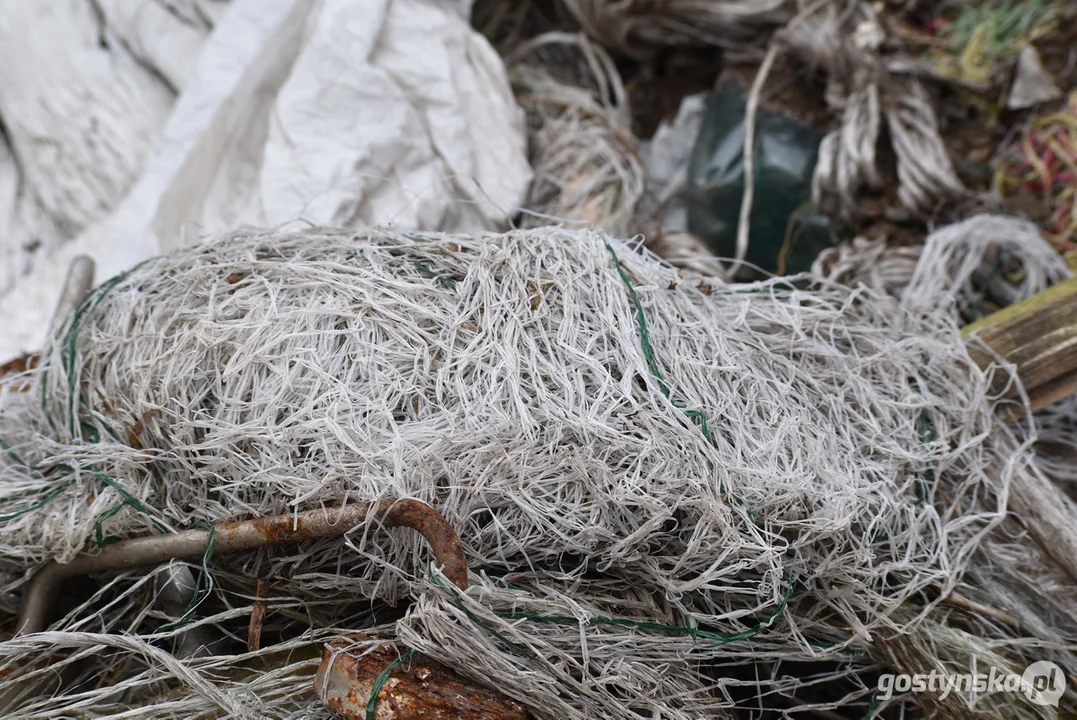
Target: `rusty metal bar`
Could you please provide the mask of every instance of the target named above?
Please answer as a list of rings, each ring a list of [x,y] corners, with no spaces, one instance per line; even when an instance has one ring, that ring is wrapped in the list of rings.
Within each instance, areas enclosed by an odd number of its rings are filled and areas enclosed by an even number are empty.
[[[95,272],[95,262],[89,255],[78,255],[71,261],[61,294],[50,322],[49,336],[54,335],[63,325],[66,321],[68,316],[76,310],[92,289]]]
[[[87,255],[79,255],[72,260],[57,304],[50,322],[48,334],[50,338],[60,329],[67,318],[80,304],[92,289],[95,270],[95,261]],[[37,366],[41,361],[41,353],[27,353],[0,365],[0,387],[4,384],[3,376],[24,372]],[[12,386],[14,392],[24,392],[30,389],[28,385]]]
[[[428,541],[447,578],[463,590],[468,584],[467,567],[462,545],[454,529],[442,515],[425,503],[412,499],[385,499],[377,502],[365,502],[308,511],[299,514],[224,523],[216,526],[213,535],[215,553],[234,552],[296,543],[312,539],[339,537],[365,521],[373,513],[376,521],[387,527],[408,527],[416,530]],[[20,611],[17,635],[42,631],[59,583],[68,577],[161,563],[170,559],[199,557],[204,554],[211,535],[209,530],[190,530],[184,532],[125,540],[106,547],[96,554],[82,553],[66,565],[50,561],[29,582]]]
[[[528,714],[523,706],[495,691],[481,686],[459,675],[444,665],[419,653],[414,653],[405,663],[395,669],[378,691],[374,715],[375,720],[527,720]],[[326,647],[315,682],[315,692],[325,705],[348,720],[366,720],[368,705],[376,684],[384,672],[400,659],[400,649],[389,643],[354,655],[347,651],[368,638],[357,636],[333,641]]]
[[[256,593],[257,599],[254,604],[248,626],[247,642],[248,652],[257,652],[261,647],[261,636],[267,608],[269,581],[263,578],[258,580]]]

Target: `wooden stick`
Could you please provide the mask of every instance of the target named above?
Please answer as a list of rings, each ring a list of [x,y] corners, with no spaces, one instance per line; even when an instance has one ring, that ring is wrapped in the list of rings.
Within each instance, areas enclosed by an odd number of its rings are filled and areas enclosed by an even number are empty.
[[[961,331],[966,339],[977,338],[1005,360],[1014,364],[1018,375],[1029,396],[1031,407],[1035,411],[1077,392],[1077,277],[1059,284],[969,325]],[[971,342],[969,348],[970,356],[984,369],[997,360]]]
[[[1077,278],[1073,278],[1001,310],[964,328],[961,334],[967,339],[976,338],[1004,360],[1013,364],[1028,395],[1032,412],[1077,393]],[[1054,483],[1037,470],[1018,472],[1010,488],[1009,507],[1023,517],[1033,540],[1077,583],[1077,505]],[[983,369],[998,360],[973,343],[969,344],[970,355]],[[1004,419],[1011,422],[1025,414],[1019,411],[1005,413]]]

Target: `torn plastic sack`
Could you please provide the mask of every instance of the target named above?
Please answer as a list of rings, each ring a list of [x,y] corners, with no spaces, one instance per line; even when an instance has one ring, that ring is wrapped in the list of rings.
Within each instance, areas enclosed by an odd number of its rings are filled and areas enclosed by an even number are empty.
[[[220,0],[189,0],[185,2],[170,0],[97,0],[97,5],[110,35],[114,35],[121,47],[136,58],[141,65],[155,73],[166,82],[173,91],[181,92],[202,46],[213,27],[228,7],[228,2]]]
[[[794,273],[808,270],[820,251],[834,245],[829,219],[810,203],[811,181],[823,133],[777,111],[760,108],[756,121],[755,159],[756,175],[747,262],[771,273]],[[746,102],[743,87],[739,81],[732,79],[722,84],[711,98],[689,165],[687,185],[688,225],[692,233],[708,241],[718,255],[731,258],[735,255],[737,229],[744,187],[743,152]]]
[[[521,205],[531,180],[523,112],[517,105],[501,57],[467,22],[469,3],[402,0],[356,3],[345,0],[233,0],[207,39],[136,181],[115,211],[60,248],[0,300],[0,317],[11,319],[0,339],[0,358],[39,348],[49,315],[22,312],[25,307],[53,308],[71,258],[84,253],[96,261],[99,279],[110,277],[153,255],[197,243],[208,234],[241,225],[278,226],[294,221],[354,228],[385,224],[401,230],[479,232],[504,228]]]
[[[0,278],[0,296],[42,255],[49,252],[109,214],[132,186],[154,139],[168,114],[174,95],[163,81],[116,42],[93,3],[83,0],[32,3],[4,0],[0,4],[0,64],[5,70],[0,77],[0,163],[0,257],[5,262]]]
[[[0,63],[19,70],[0,77],[0,175],[0,296],[36,266],[60,265],[59,273],[66,271],[66,262],[55,263],[52,257],[60,247],[114,212],[137,179],[149,152],[212,29],[230,5],[228,0],[59,0],[49,4],[0,0]]]

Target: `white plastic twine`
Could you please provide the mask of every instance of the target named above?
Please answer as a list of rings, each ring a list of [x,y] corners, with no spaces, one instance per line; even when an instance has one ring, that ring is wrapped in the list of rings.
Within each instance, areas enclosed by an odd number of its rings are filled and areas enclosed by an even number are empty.
[[[702,717],[729,703],[708,667],[731,679],[753,662],[843,660],[819,668],[830,680],[870,671],[872,637],[946,622],[934,605],[956,588],[982,539],[1001,518],[1007,485],[1029,461],[1015,452],[986,401],[988,382],[969,360],[949,312],[908,313],[881,296],[832,284],[805,291],[780,280],[739,287],[677,270],[597,233],[548,228],[479,238],[372,231],[238,232],[145,264],[95,290],[61,329],[29,393],[0,393],[0,545],[15,589],[28,569],[47,558],[67,559],[96,542],[386,496],[415,497],[436,507],[459,531],[476,581],[465,599],[431,579],[428,550],[412,534],[354,531],[346,541],[203,559],[214,581],[191,617],[209,632],[243,638],[257,577],[274,579],[262,650],[267,668],[290,667],[271,638],[329,637],[370,630],[373,599],[391,602],[421,596],[409,620],[386,631],[524,702],[539,717]],[[107,679],[78,696],[86,712],[104,712],[121,688],[137,717],[195,716],[228,705],[222,697],[157,682],[168,668],[146,671],[134,645],[101,653],[108,675],[89,652],[74,672]],[[156,618],[150,587],[123,575],[51,628],[151,636],[168,618]],[[240,691],[251,655],[184,660],[185,667],[261,717],[300,717],[278,692]],[[51,688],[27,706],[46,715],[74,700]],[[767,707],[793,688],[780,672],[760,692]],[[25,651],[26,639],[0,645],[0,662]],[[0,673],[0,693],[19,681]]]
[[[1035,225],[1026,220],[1009,216],[984,214],[975,216],[954,224],[939,228],[928,236],[915,271],[903,295],[903,302],[914,307],[940,307],[956,305],[956,309],[965,311],[973,300],[973,274],[984,269],[994,273],[992,254],[1006,253],[1019,261],[1023,270],[1023,277],[1012,300],[1022,300],[1074,275],[1064,259],[1043,237]]]

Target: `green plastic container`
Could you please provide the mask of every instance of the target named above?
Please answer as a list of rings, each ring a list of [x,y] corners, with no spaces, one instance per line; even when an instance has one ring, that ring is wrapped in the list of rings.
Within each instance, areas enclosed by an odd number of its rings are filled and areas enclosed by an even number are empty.
[[[811,179],[817,160],[822,133],[781,113],[760,108],[756,120],[755,161],[755,185],[747,261],[771,273],[779,271],[779,256],[788,236],[789,244],[784,270],[789,274],[807,270],[820,251],[837,243],[828,218],[810,203]],[[722,84],[712,95],[689,165],[687,183],[688,226],[691,232],[707,241],[718,255],[731,258],[735,256],[737,228],[744,187],[743,149],[746,101],[743,87],[739,81],[732,79]]]

